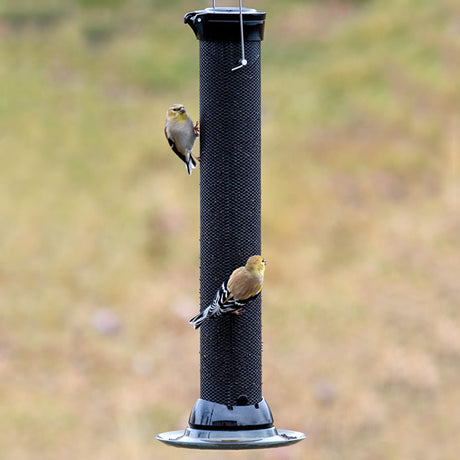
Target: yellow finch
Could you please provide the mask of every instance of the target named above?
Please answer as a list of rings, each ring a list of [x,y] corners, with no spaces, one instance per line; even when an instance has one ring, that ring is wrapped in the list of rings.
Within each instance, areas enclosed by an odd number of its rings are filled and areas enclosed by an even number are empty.
[[[266,262],[261,255],[254,255],[248,259],[245,266],[240,267],[233,271],[228,280],[221,285],[212,303],[199,314],[188,321],[193,325],[195,329],[199,328],[203,321],[207,318],[227,313],[242,314],[244,306],[261,292],[263,285],[264,274]]]
[[[174,104],[166,111],[165,135],[173,151],[185,164],[189,175],[191,174],[192,170],[196,168],[196,163],[191,152],[196,139],[199,135],[198,121],[194,126],[192,121],[182,104]]]

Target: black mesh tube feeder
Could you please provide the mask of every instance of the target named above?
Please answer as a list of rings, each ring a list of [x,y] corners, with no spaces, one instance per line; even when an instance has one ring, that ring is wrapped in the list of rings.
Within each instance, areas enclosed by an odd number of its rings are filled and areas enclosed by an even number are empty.
[[[235,268],[244,264],[249,256],[261,253],[261,45],[264,31],[265,13],[240,7],[241,8],[210,8],[185,14],[185,22],[191,26],[200,43],[200,266],[200,305],[202,311],[210,304],[223,280],[227,279]],[[158,434],[157,439],[173,446],[202,449],[246,449],[283,446],[305,438],[303,433],[275,429],[270,409],[262,394],[261,295],[248,304],[243,315],[225,315],[203,322],[200,334],[200,395],[191,412],[188,427],[184,430]]]

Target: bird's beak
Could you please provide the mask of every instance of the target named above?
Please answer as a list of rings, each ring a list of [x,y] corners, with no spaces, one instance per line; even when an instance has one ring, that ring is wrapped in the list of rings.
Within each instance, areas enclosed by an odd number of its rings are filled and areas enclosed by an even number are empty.
[[[262,262],[265,266],[266,264],[267,263],[265,259],[263,259]]]
[[[185,108],[182,107],[179,111],[182,115],[183,114],[186,112]]]

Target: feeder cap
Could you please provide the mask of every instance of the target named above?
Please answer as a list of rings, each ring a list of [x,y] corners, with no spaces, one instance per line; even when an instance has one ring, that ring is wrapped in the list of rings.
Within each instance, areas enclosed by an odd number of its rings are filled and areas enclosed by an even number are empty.
[[[198,40],[203,41],[239,42],[241,40],[240,23],[240,12],[239,8],[217,7],[186,13],[184,17],[184,22],[190,25]],[[248,8],[242,8],[243,20],[244,41],[262,41],[263,39],[266,13]]]

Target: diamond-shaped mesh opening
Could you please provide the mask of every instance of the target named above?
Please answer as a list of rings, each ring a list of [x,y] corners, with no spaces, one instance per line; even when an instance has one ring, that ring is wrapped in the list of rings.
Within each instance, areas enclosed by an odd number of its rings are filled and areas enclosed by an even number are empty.
[[[227,278],[236,267],[243,265],[249,256],[261,253],[260,217],[261,213],[261,151],[260,42],[245,42],[247,66],[232,72],[241,57],[241,44],[236,42],[200,41],[200,140],[201,162],[200,169],[201,191],[201,266],[200,271],[201,309],[206,308],[212,300],[223,280]],[[201,327],[201,398],[225,405],[252,405],[261,401],[261,296],[247,304],[243,315],[238,316],[230,314],[205,321]]]

